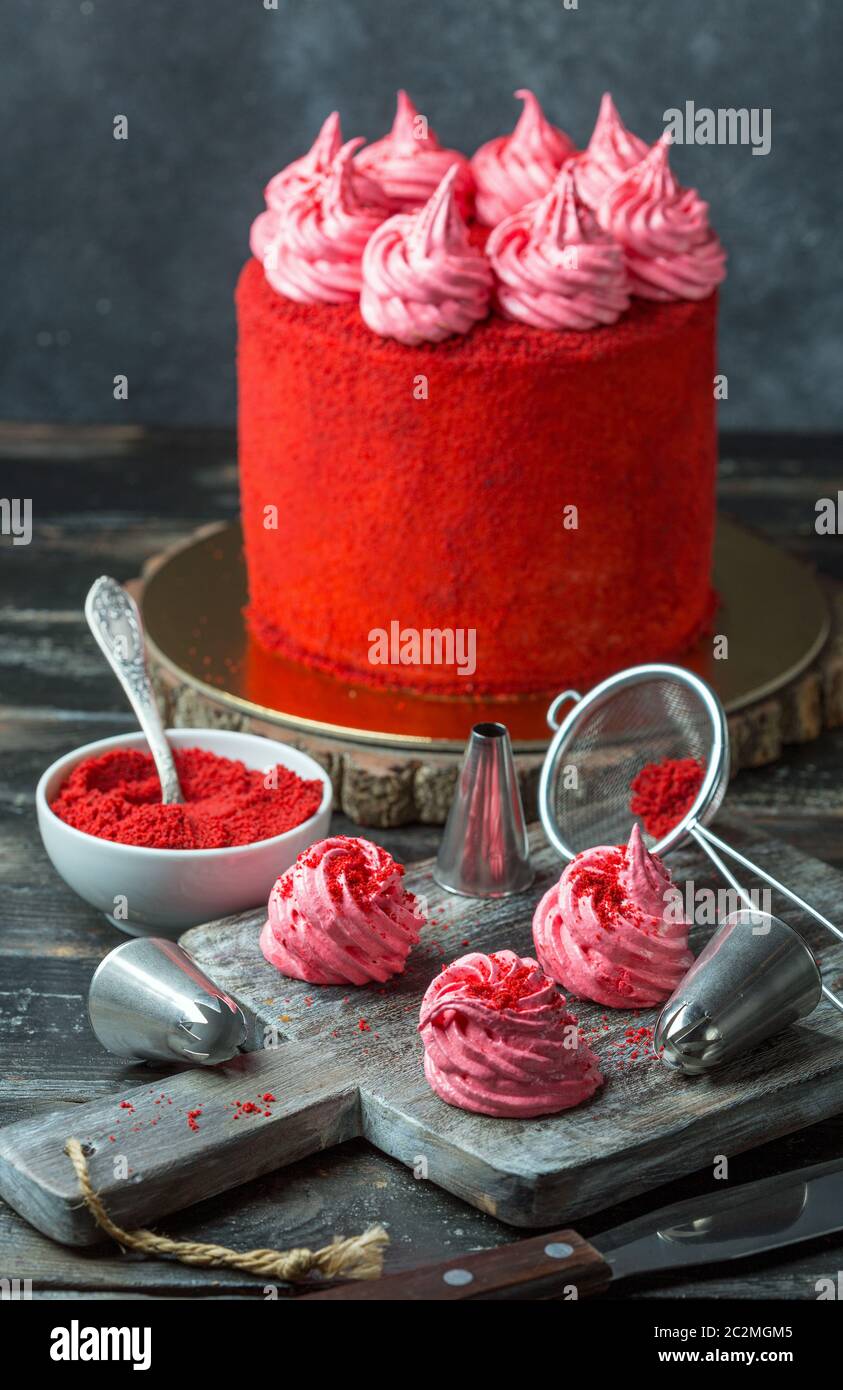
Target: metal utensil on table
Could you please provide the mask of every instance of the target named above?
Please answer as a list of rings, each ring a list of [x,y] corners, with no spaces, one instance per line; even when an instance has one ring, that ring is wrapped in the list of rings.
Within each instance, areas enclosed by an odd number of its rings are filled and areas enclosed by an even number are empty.
[[[758,911],[743,910],[730,914],[720,926],[662,1010],[655,1030],[654,1046],[665,1065],[690,1075],[702,1073],[736,1056],[812,1013],[822,997],[822,980],[814,956],[799,934],[780,919]]]
[[[165,734],[147,669],[142,623],[136,604],[124,587],[108,576],[100,576],[89,589],[85,604],[85,616],[91,631],[118,679],[137,717],[153,758],[162,788],[162,803],[167,804],[181,803],[184,799],[171,750]]]
[[[499,723],[479,723],[472,729],[432,875],[440,886],[455,894],[485,898],[504,897],[524,891],[533,881],[525,820],[509,734],[506,727]]]
[[[188,953],[174,942],[152,937],[130,939],[111,951],[97,967],[89,988],[88,1011],[94,1033],[107,1051],[126,1058],[214,1066],[233,1057],[246,1041],[248,1029],[246,1017],[238,1004],[209,978]]]
[[[758,915],[753,899],[724,861],[724,855],[774,888],[842,941],[843,932],[797,893],[708,829],[723,801],[729,779],[729,737],[725,711],[715,692],[692,672],[670,665],[653,664],[627,669],[602,682],[585,696],[568,689],[550,704],[547,718],[554,735],[542,770],[539,787],[539,813],[549,841],[566,860],[595,845],[625,842],[636,818],[630,810],[630,783],[647,766],[667,760],[696,759],[703,767],[703,779],[692,805],[670,830],[658,840],[644,833],[652,853],[663,855],[692,839],[704,852],[734,890],[747,913],[735,915],[729,937],[750,931],[745,914]],[[723,1009],[723,990],[746,991],[746,1011],[742,1012],[744,1045],[748,1046],[764,1012],[762,995],[757,996],[758,1017],[750,1028],[749,1015],[755,1006],[753,971],[762,967],[761,953],[750,948],[763,937],[757,932],[739,954],[733,942],[719,964],[740,962],[741,977],[725,982],[715,976],[718,952],[704,953],[694,972],[693,991],[694,1008]],[[697,1050],[698,1037],[688,1053],[689,1070],[701,1071],[700,1058],[709,1057],[709,1066],[741,1049],[723,1038],[717,1048]],[[681,1052],[675,1008],[665,1022],[675,1046],[672,1065],[680,1065]],[[842,1013],[843,1002],[819,979],[819,992]],[[563,704],[573,705],[563,719],[558,718]],[[789,929],[775,917],[768,918],[777,928]],[[668,1007],[680,997],[681,985]]]
[[[575,1230],[564,1230],[453,1258],[442,1264],[408,1270],[376,1281],[346,1284],[304,1297],[323,1300],[444,1301],[571,1298],[572,1286],[579,1298],[611,1288],[621,1279],[728,1262],[795,1245],[843,1229],[843,1162],[836,1160],[689,1199],[584,1240]]]

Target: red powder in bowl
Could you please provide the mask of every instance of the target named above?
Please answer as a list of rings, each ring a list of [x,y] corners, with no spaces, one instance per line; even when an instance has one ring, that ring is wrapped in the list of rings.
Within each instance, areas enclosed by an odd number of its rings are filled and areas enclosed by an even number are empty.
[[[266,772],[250,770],[241,762],[221,757],[200,748],[174,750],[174,759],[185,800],[182,804],[162,805],[159,781],[151,755],[142,751],[117,749],[80,762],[51,803],[52,811],[70,826],[92,835],[118,843],[162,849],[212,849],[244,845],[276,836],[301,824],[317,811],[323,798],[323,783],[320,779],[304,780],[281,764]]]

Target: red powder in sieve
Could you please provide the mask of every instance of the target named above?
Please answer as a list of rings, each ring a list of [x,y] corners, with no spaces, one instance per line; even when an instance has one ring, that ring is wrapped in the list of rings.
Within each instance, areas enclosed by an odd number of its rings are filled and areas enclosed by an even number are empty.
[[[705,775],[705,765],[700,759],[665,759],[658,763],[647,764],[630,783],[631,797],[629,807],[632,814],[640,817],[646,831],[656,839],[664,837],[680,822],[690,809],[698,794]]]

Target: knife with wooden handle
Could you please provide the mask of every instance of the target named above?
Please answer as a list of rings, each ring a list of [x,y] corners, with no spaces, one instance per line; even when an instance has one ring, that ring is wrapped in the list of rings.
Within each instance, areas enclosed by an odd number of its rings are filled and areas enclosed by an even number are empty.
[[[667,1207],[586,1241],[574,1231],[562,1230],[372,1281],[351,1282],[304,1297],[326,1300],[411,1300],[440,1301],[508,1299],[571,1300],[602,1292],[624,1277],[703,1266],[763,1253],[843,1230],[843,1159],[833,1161],[724,1190]]]

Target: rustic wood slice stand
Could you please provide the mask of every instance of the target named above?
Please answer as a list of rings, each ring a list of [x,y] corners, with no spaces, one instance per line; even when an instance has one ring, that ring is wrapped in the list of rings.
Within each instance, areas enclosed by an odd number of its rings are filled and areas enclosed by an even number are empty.
[[[463,737],[409,739],[401,732],[403,702],[399,696],[378,706],[373,698],[362,734],[350,728],[349,711],[363,707],[370,696],[363,690],[349,692],[361,697],[357,706],[345,702],[342,720],[289,717],[265,695],[263,707],[237,693],[232,653],[244,645],[241,609],[246,595],[238,532],[230,525],[213,525],[149,562],[136,586],[145,614],[153,675],[164,717],[171,727],[219,727],[245,730],[293,744],[316,758],[332,777],[337,807],[359,825],[387,828],[414,823],[444,824],[462,755]],[[843,725],[843,588],[830,581],[818,582],[808,570],[754,534],[729,522],[721,523],[720,556],[728,549],[728,580],[715,576],[729,609],[741,610],[730,657],[729,688],[722,691],[729,715],[733,772],[775,761],[786,745],[809,742],[827,728]],[[466,733],[476,718],[498,718],[512,729],[519,777],[527,816],[533,819],[544,746],[537,728],[537,710],[543,712],[547,698],[500,704],[486,711],[465,712]],[[802,598],[782,618],[782,629],[768,619],[771,605],[766,588],[780,567],[788,572],[787,599],[798,589]],[[714,680],[723,670],[702,647],[690,654],[687,664]],[[819,591],[825,594],[829,616],[828,636],[820,631],[817,612]],[[383,736],[364,732],[376,727],[379,707],[391,723]],[[760,618],[758,639],[754,636],[753,604]],[[319,700],[325,701],[325,681],[315,687]],[[527,739],[518,737],[529,722],[532,731]]]

